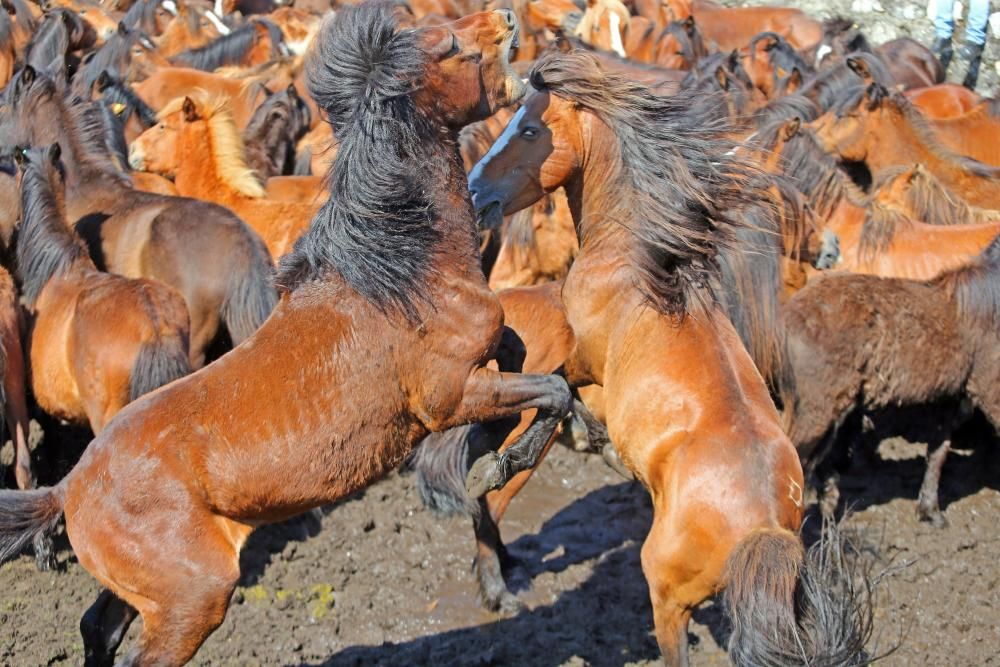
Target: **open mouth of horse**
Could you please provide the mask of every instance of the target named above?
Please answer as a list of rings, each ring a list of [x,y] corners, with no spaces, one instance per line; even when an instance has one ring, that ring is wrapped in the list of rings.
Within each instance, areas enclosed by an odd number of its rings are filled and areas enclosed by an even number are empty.
[[[477,218],[480,229],[485,230],[491,230],[499,228],[503,220],[503,212],[502,207],[499,201],[493,200],[477,210]]]

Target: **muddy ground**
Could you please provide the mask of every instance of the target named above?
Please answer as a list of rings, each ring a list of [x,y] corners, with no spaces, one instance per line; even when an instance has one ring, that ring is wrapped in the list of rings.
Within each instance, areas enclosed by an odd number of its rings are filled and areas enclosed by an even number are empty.
[[[515,501],[501,530],[519,562],[510,580],[528,609],[509,618],[481,611],[470,569],[471,537],[467,520],[436,518],[421,507],[411,473],[395,473],[358,496],[311,516],[254,533],[242,557],[244,576],[225,623],[203,647],[195,665],[457,665],[618,666],[655,664],[658,656],[652,633],[652,617],[639,562],[639,548],[652,516],[648,496],[640,486],[617,477],[597,455],[578,454],[557,446],[526,491]],[[879,459],[866,470],[852,469],[842,480],[843,496],[857,509],[848,525],[864,531],[864,546],[878,550],[882,561],[909,565],[890,579],[878,601],[877,628],[883,646],[890,646],[902,631],[904,644],[884,664],[963,667],[1000,664],[1000,451],[987,445],[956,453],[947,463],[941,491],[950,525],[942,530],[917,522],[913,508],[923,466],[923,447],[896,440],[882,443]],[[63,538],[60,572],[38,573],[28,555],[0,569],[0,665],[82,664],[82,648],[77,629],[79,617],[98,592],[95,583],[75,561]],[[726,628],[716,602],[699,608],[691,628],[693,665],[725,665]],[[41,446],[65,466],[78,454],[50,437]]]

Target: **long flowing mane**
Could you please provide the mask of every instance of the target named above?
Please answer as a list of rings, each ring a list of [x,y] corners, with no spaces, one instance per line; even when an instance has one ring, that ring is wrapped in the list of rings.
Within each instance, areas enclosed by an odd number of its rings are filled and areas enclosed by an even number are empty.
[[[222,36],[204,46],[184,51],[171,58],[171,64],[206,71],[212,71],[220,67],[238,62],[256,44],[258,25],[264,25],[270,37],[272,59],[276,59],[283,55],[284,41],[280,28],[271,22],[263,19],[255,19],[226,35]]]
[[[579,50],[566,54],[545,54],[531,69],[530,80],[535,89],[548,91],[594,113],[615,132],[621,150],[621,167],[609,177],[617,182],[607,218],[626,227],[635,240],[634,264],[639,276],[639,286],[653,308],[665,314],[683,314],[696,291],[715,297],[712,286],[718,274],[717,256],[720,248],[734,247],[736,230],[746,225],[733,214],[754,201],[757,195],[750,185],[757,173],[732,155],[732,143],[724,137],[729,128],[724,122],[693,122],[688,114],[697,96],[688,90],[669,97],[655,96],[649,89],[613,72],[605,72],[594,57]]]
[[[242,195],[253,198],[262,198],[265,193],[263,187],[252,170],[247,166],[243,141],[233,116],[228,99],[224,98],[209,100],[202,94],[196,92],[189,96],[195,104],[199,117],[207,122],[212,160],[218,176],[227,185]],[[160,118],[164,119],[180,111],[184,102],[184,98],[178,98],[165,105],[160,112]]]
[[[1000,211],[978,208],[967,203],[939,181],[935,175],[919,164],[915,166],[901,166],[888,169],[873,186],[872,191],[876,193],[885,188],[890,188],[897,179],[910,179],[904,190],[905,196],[904,203],[912,212],[915,219],[931,224],[940,225],[965,224],[977,224],[1000,221]]]
[[[278,281],[288,291],[307,281],[320,280],[332,273],[339,274],[355,291],[384,310],[397,310],[416,320],[416,301],[422,298],[421,288],[432,271],[430,259],[441,236],[434,227],[435,213],[425,187],[427,151],[439,147],[439,135],[417,107],[412,95],[422,82],[426,59],[417,42],[416,32],[398,26],[394,3],[366,3],[342,10],[323,26],[306,65],[310,92],[329,117],[340,149],[328,176],[330,197],[315,217],[308,232],[297,241],[293,251],[281,259]]]
[[[49,152],[38,149],[17,149],[23,154],[21,186],[21,222],[18,235],[16,252],[18,272],[22,283],[22,293],[29,306],[33,306],[47,283],[55,276],[66,272],[78,261],[90,262],[88,251],[83,242],[70,231],[65,222],[61,204],[61,194],[56,191],[63,185],[53,183],[52,171],[56,168],[49,165]]]

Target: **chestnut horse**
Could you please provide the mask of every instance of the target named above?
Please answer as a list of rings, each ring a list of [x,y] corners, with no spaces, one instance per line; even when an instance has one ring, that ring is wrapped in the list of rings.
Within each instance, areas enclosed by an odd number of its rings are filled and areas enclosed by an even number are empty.
[[[266,198],[264,187],[247,165],[242,139],[225,102],[207,103],[187,97],[176,101],[161,111],[159,124],[142,134],[130,145],[129,162],[134,169],[150,171],[173,179],[180,195],[224,205],[235,213],[260,235],[272,256],[278,258],[287,253],[308,227],[319,206],[319,202],[272,201]]]
[[[933,86],[908,90],[904,94],[911,103],[918,108],[923,115],[929,119],[941,119],[957,117],[971,111],[984,101],[978,94],[964,86],[952,83],[941,83]]]
[[[159,68],[149,77],[134,85],[134,90],[149,106],[158,111],[174,100],[185,96],[196,90],[204,91],[205,96],[229,99],[236,124],[241,130],[246,127],[256,108],[265,97],[260,84],[265,81],[256,77],[247,79],[237,79],[225,77],[218,74],[180,67]],[[286,86],[291,82],[284,79],[280,82]]]
[[[97,268],[128,277],[156,279],[177,289],[186,298],[191,324],[191,364],[196,368],[203,364],[208,346],[225,330],[234,344],[246,339],[268,316],[276,300],[272,263],[260,238],[232,213],[217,205],[184,198],[163,196],[134,190],[127,176],[118,171],[107,159],[103,124],[91,117],[91,106],[72,102],[51,79],[27,67],[16,76],[12,91],[13,127],[0,127],[11,139],[9,144],[62,145],[66,177],[66,204],[68,219],[88,245]],[[6,239],[10,237],[8,220],[0,220],[0,231]]]
[[[946,188],[929,172],[920,163],[909,167],[900,167],[886,171],[882,180],[873,184],[872,200],[888,207],[897,209],[912,219],[925,221],[930,224],[939,225],[994,223],[1000,221],[1000,211],[973,207],[961,200]]]
[[[65,513],[67,534],[80,563],[106,587],[81,624],[87,657],[95,664],[110,663],[130,621],[143,616],[140,638],[123,661],[128,664],[185,664],[222,621],[239,577],[239,552],[255,526],[284,519],[355,493],[400,463],[425,434],[467,423],[511,417],[534,407],[539,413],[519,443],[508,449],[491,478],[500,484],[534,462],[572,402],[563,378],[502,373],[485,368],[500,339],[503,311],[481,274],[474,217],[456,144],[458,128],[523,95],[523,84],[510,68],[508,55],[518,27],[512,11],[478,13],[447,25],[413,29],[399,26],[394,3],[368,3],[343,9],[322,29],[308,63],[310,90],[335,125],[342,147],[329,179],[332,194],[310,230],[282,264],[283,295],[274,313],[250,339],[205,368],[129,406],[92,442],[80,462],[56,488],[0,493],[0,558],[9,559],[27,540]],[[278,451],[282,466],[270,465]]]
[[[849,161],[866,163],[875,181],[881,179],[887,169],[895,166],[921,163],[947,187],[974,206],[993,209],[1000,208],[1000,169],[957,154],[942,144],[926,121],[900,93],[891,93],[882,85],[872,80],[867,66],[853,57],[848,59],[867,84],[847,91],[833,109],[812,124],[824,150]]]
[[[802,613],[812,605],[854,605],[850,585],[838,589],[844,597],[826,594],[794,600],[800,574],[813,570],[797,534],[804,504],[802,469],[761,377],[725,315],[706,291],[718,277],[716,259],[719,247],[731,244],[743,224],[726,216],[753,201],[752,173],[733,160],[730,143],[684,114],[693,101],[688,94],[657,98],[642,86],[602,69],[593,55],[581,52],[545,54],[535,65],[529,78],[538,92],[529,97],[469,180],[475,204],[485,222],[525,207],[560,186],[566,190],[582,244],[561,292],[576,343],[563,369],[573,385],[601,384],[606,405],[608,431],[623,462],[652,493],[655,519],[642,549],[642,564],[649,586],[657,638],[667,664],[687,664],[687,625],[694,607],[724,588],[734,628],[729,653],[739,665],[776,664],[778,651],[825,664],[851,663],[862,650],[863,631],[841,633],[819,620],[826,614]],[[471,487],[477,488],[480,458],[470,471]]]
[[[937,488],[942,465],[950,447],[951,432],[971,413],[961,405],[964,398],[980,409],[995,428],[1000,428],[1000,295],[995,285],[1000,278],[1000,241],[994,241],[979,260],[927,283],[838,274],[811,282],[786,305],[789,364],[794,380],[794,397],[786,402],[790,435],[810,469],[823,462],[844,439],[844,431],[856,430],[864,417],[878,429],[866,436],[869,446],[889,436],[912,433],[917,441],[928,440],[928,468],[919,494],[918,515],[939,525],[945,520],[938,506]],[[944,410],[928,412],[928,406],[940,406]]]

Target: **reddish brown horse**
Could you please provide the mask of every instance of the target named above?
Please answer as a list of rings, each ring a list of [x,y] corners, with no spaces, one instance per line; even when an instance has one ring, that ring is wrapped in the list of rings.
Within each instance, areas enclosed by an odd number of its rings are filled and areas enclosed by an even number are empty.
[[[89,447],[81,461],[56,488],[0,493],[0,557],[10,558],[30,537],[65,513],[67,533],[79,561],[107,588],[81,623],[87,655],[96,665],[109,662],[134,616],[143,616],[142,634],[123,662],[138,665],[184,664],[223,620],[239,574],[239,552],[255,526],[286,518],[353,493],[397,465],[429,431],[512,416],[536,407],[538,415],[519,443],[508,450],[488,478],[499,485],[534,462],[571,402],[562,378],[499,373],[484,367],[499,343],[503,312],[481,273],[474,218],[457,149],[457,129],[520,97],[524,87],[507,62],[518,25],[509,10],[476,14],[449,25],[418,29],[400,28],[392,3],[369,3],[341,10],[319,36],[309,64],[312,93],[334,123],[342,147],[330,176],[331,198],[282,267],[283,296],[273,315],[249,340],[207,367],[124,409]],[[277,452],[283,464],[271,465]]]
[[[953,118],[972,111],[975,107],[983,102],[982,98],[974,92],[962,85],[950,83],[943,83],[932,86],[905,91],[906,98],[928,118],[933,119]]]
[[[687,94],[658,99],[643,87],[601,69],[594,57],[581,53],[547,55],[537,62],[530,78],[538,92],[528,98],[469,181],[475,203],[486,221],[524,207],[561,185],[566,189],[582,245],[561,292],[576,343],[564,367],[571,383],[602,385],[609,433],[623,461],[652,493],[655,519],[642,549],[642,564],[650,589],[657,638],[667,664],[687,664],[687,625],[694,607],[724,588],[735,629],[729,652],[740,665],[776,664],[775,650],[801,656],[804,662],[850,663],[858,654],[860,633],[848,640],[803,611],[803,604],[840,605],[833,596],[793,603],[799,573],[810,568],[797,535],[803,505],[801,468],[760,375],[725,315],[694,283],[711,284],[718,247],[732,242],[741,225],[726,214],[743,207],[753,195],[748,173],[734,161],[717,133],[684,116],[692,101]],[[478,461],[469,476],[476,479]]]

